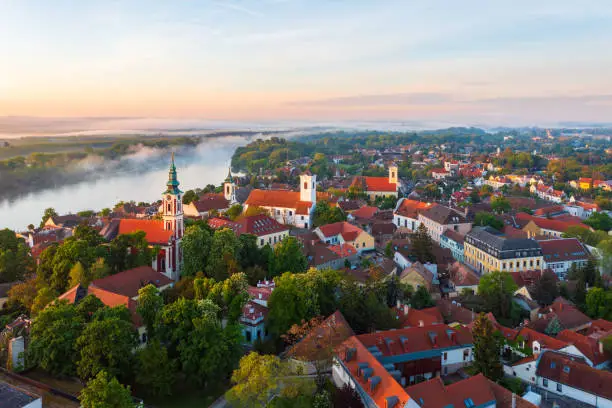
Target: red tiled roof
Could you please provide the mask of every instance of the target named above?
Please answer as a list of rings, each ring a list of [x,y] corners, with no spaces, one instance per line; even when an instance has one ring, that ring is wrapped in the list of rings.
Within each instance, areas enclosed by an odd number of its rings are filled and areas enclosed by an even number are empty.
[[[354,332],[340,311],[336,311],[325,319],[319,325],[308,332],[303,338],[287,351],[287,356],[305,359],[312,361],[318,356],[321,349],[325,352],[330,349],[334,349],[351,336],[354,336]]]
[[[417,219],[419,213],[437,204],[433,203],[429,203],[408,199],[402,199],[401,203],[395,214],[406,217],[410,218]]]
[[[450,268],[449,273],[450,279],[456,287],[467,286],[471,286],[478,285],[479,281],[479,276],[468,267],[457,260]]]
[[[567,238],[565,239],[541,240],[539,242],[545,262],[558,262],[574,260],[584,260],[588,259],[589,254],[585,247],[581,244],[579,240],[575,238]]]
[[[146,285],[151,284],[159,288],[172,284],[173,280],[158,272],[149,266],[141,266],[99,279],[92,281],[91,286],[132,298],[138,296],[138,290]]]
[[[607,399],[612,399],[612,373],[604,370],[600,370],[593,368],[574,357],[560,353],[552,352],[546,352],[541,355],[536,371],[537,375],[568,386],[596,395],[605,397]]]
[[[360,186],[367,192],[397,192],[397,183],[390,183],[388,177],[378,177],[362,176],[358,176],[353,179],[352,186]]]
[[[447,299],[440,299],[435,302],[442,315],[447,323],[455,323],[455,322],[467,325],[474,321],[477,316],[477,314],[468,309],[463,307],[458,304],[454,303]]]
[[[300,192],[269,190],[262,190],[256,189],[251,191],[245,203],[247,205],[265,207],[273,207],[295,209],[298,214],[307,214],[313,202],[300,201]]]
[[[561,232],[565,232],[569,227],[574,226],[580,226],[588,229],[591,228],[581,222],[571,221],[566,221],[535,217],[531,215],[524,213],[518,213],[515,218],[519,220],[532,221],[539,227],[543,229],[552,230]]]
[[[352,245],[348,244],[343,244],[339,245],[331,245],[327,248],[336,254],[341,258],[346,258],[354,255],[358,252],[357,251]]]
[[[331,237],[339,235],[342,235],[343,239],[348,242],[352,241],[357,238],[358,235],[364,231],[360,228],[355,226],[347,222],[342,221],[330,224],[323,225],[319,227],[319,231],[320,230],[324,237]]]
[[[563,330],[557,335],[557,339],[573,344],[579,351],[591,361],[594,365],[598,365],[609,360],[612,356],[604,351],[602,354],[600,351],[599,342],[594,338],[590,337],[568,330]]]
[[[137,302],[124,295],[114,293],[101,288],[94,287],[92,284],[86,290],[86,295],[89,294],[96,296],[105,305],[109,307],[124,306],[129,310],[132,317],[132,321],[135,326],[138,327],[142,326],[142,321],[140,317],[136,312]],[[67,301],[72,304],[81,300],[76,298],[78,291],[83,289],[81,285],[77,285],[61,295],[58,299]]]
[[[258,236],[262,236],[282,232],[290,229],[286,226],[281,224],[272,218],[266,215],[261,214],[252,216],[244,217],[237,222],[241,225],[240,232],[243,233],[250,234]]]
[[[214,217],[207,220],[208,225],[213,229],[217,229],[228,228],[232,230],[236,233],[238,233],[240,229],[240,224],[226,218]]]
[[[246,289],[249,295],[252,299],[259,300],[268,301],[272,293],[272,289],[268,287],[258,287],[250,286]]]
[[[400,308],[394,307],[393,310],[400,324],[400,326],[404,328],[411,327],[427,326],[435,324],[444,324],[444,320],[437,307],[428,308],[420,310],[406,306],[400,306]]]
[[[512,278],[519,288],[526,286],[531,286],[537,283],[541,278],[545,272],[550,270],[528,270],[526,271],[508,272]],[[554,273],[550,275],[556,280],[559,278]]]
[[[551,337],[543,333],[534,330],[528,327],[522,327],[518,332],[517,337],[520,336],[525,340],[526,345],[530,348],[532,347],[532,342],[537,341],[540,345],[541,349],[558,350],[568,346],[567,342]]]
[[[119,227],[118,234],[126,234],[133,233],[137,231],[144,231],[146,235],[146,239],[149,244],[155,244],[168,245],[174,232],[170,230],[164,230],[164,226],[163,221],[159,220],[122,219],[119,220]]]
[[[560,324],[563,329],[576,329],[589,324],[591,319],[574,306],[556,299],[551,306],[540,309],[539,313],[546,314],[541,318],[530,322],[528,326],[539,331],[544,330],[552,319],[557,318]]]
[[[248,301],[242,309],[241,323],[245,324],[249,324],[243,320],[256,320],[260,318],[266,318],[269,312],[268,308],[257,303],[253,301]]]
[[[546,216],[547,214],[554,213],[559,213],[564,212],[564,207],[561,205],[553,205],[551,206],[543,207],[538,209],[534,211],[533,215],[538,216]]]
[[[220,210],[227,209],[230,205],[229,200],[226,200],[222,194],[206,194],[202,196],[201,195],[200,199],[192,203],[198,212],[202,213],[207,212],[211,210]]]
[[[377,346],[384,356],[399,355],[413,353],[435,349],[453,347],[460,345],[465,345],[472,344],[473,340],[471,332],[467,329],[463,328],[452,328],[444,324],[419,327],[415,327],[358,335],[357,337],[365,347]],[[400,338],[402,336],[408,338],[408,342],[402,342]]]
[[[358,218],[368,219],[373,217],[379,210],[377,207],[369,206],[364,206],[354,211],[352,214],[353,217]]]

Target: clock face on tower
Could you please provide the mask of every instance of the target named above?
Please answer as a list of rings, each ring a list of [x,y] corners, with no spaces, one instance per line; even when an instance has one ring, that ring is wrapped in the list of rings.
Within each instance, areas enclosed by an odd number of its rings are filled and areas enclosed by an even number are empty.
[[[167,195],[166,199],[169,200],[171,200],[171,196],[169,195]]]

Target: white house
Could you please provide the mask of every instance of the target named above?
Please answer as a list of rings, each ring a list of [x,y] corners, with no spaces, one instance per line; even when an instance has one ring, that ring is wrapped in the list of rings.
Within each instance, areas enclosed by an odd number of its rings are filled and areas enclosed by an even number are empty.
[[[420,224],[418,219],[420,213],[436,205],[434,202],[434,204],[405,198],[401,198],[397,203],[393,213],[394,218],[394,222],[398,228],[404,228],[410,231],[416,231]]]
[[[543,240],[539,241],[542,252],[544,264],[544,268],[551,269],[561,279],[565,279],[568,271],[575,264],[579,269],[587,264],[589,257],[589,252],[577,238],[567,238],[565,239],[557,239]]]

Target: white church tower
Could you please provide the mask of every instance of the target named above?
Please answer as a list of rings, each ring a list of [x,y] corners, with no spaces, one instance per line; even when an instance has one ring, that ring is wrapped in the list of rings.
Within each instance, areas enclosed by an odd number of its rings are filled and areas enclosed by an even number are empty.
[[[184,230],[184,226],[182,196],[182,191],[178,188],[179,184],[174,161],[174,152],[172,156],[166,191],[162,192],[162,215],[164,230],[173,231],[173,244],[166,253],[166,272],[175,279],[178,279],[178,273],[182,264],[182,252],[181,243]]]
[[[313,208],[316,204],[316,176],[309,173],[304,173],[300,175],[300,201],[309,202],[313,202]]]
[[[223,187],[224,194],[224,198],[230,202],[230,204],[234,204],[237,202],[236,197],[236,186],[233,180],[233,178],[231,174],[231,169],[232,168],[228,169],[228,175],[226,179],[225,180]]]
[[[392,184],[397,184],[398,182],[398,167],[394,164],[389,167],[389,183]]]

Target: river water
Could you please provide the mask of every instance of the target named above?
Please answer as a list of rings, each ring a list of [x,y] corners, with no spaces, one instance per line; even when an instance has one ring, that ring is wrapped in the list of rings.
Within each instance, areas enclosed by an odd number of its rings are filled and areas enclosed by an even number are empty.
[[[46,208],[52,207],[61,215],[90,209],[99,210],[106,207],[111,208],[119,201],[140,201],[151,202],[161,198],[168,176],[168,170],[170,159],[170,150],[164,150],[144,148],[123,159],[120,166],[108,166],[97,164],[93,172],[96,176],[89,180],[70,185],[44,190],[14,199],[0,202],[0,229],[7,228],[18,230],[25,230],[28,224],[38,225]],[[206,140],[196,147],[185,149],[176,149],[175,159],[180,187],[183,191],[204,187],[208,184],[218,185],[226,178],[232,154],[236,147],[247,144],[250,139],[242,137],[226,137]]]

